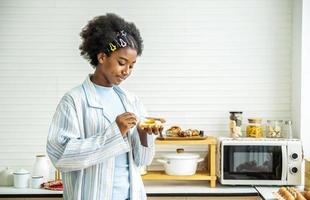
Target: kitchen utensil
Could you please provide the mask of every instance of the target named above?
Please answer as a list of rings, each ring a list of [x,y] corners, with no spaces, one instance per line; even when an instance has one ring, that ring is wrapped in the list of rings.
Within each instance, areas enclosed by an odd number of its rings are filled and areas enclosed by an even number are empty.
[[[61,174],[62,173],[58,170],[56,170],[55,173],[55,178],[54,176],[55,180],[61,180],[62,179]]]
[[[28,188],[29,182],[29,178],[30,172],[24,169],[20,169],[18,170],[13,173],[14,177],[14,187],[17,188]]]
[[[196,172],[198,162],[204,160],[203,158],[199,158],[199,154],[189,153],[182,153],[184,152],[180,153],[168,154],[164,155],[162,159],[157,159],[157,161],[163,164],[164,164],[165,173],[169,175],[179,176],[183,176],[194,175]]]

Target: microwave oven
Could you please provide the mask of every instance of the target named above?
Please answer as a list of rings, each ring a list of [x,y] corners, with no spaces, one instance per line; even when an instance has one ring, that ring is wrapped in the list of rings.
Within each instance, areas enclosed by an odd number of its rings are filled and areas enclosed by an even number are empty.
[[[303,155],[302,145],[301,141],[296,139],[256,138],[240,138],[236,139],[228,138],[219,138],[218,146],[217,171],[217,175],[222,185],[301,185],[301,170]]]

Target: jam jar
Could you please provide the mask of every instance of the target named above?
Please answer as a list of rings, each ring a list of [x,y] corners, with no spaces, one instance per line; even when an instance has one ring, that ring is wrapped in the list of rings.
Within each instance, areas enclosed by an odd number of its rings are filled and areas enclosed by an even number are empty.
[[[249,118],[248,120],[248,124],[246,128],[246,136],[249,137],[259,138],[263,137],[263,133],[262,120],[261,118]]]

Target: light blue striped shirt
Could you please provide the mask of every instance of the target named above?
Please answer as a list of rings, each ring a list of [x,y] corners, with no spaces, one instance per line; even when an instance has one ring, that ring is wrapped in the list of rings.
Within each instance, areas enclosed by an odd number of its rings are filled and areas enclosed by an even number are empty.
[[[115,169],[114,173],[113,192],[112,197],[116,200],[121,200],[128,199],[129,197],[129,189],[130,185],[129,180],[129,167],[128,154],[127,152],[117,156],[115,159]],[[104,107],[105,111],[109,116],[112,119],[116,119],[117,116],[125,112],[124,106],[123,105],[118,95],[113,88],[114,87],[107,87],[101,86],[94,84],[96,91],[97,92]]]
[[[116,123],[107,115],[93,84],[88,76],[83,84],[66,93],[58,105],[50,126],[47,142],[47,152],[54,166],[61,171],[64,185],[64,191],[63,195],[65,200],[112,200],[115,160],[117,156],[128,152],[130,183],[130,199],[135,200],[145,200],[146,196],[144,186],[139,171],[139,166],[150,164],[153,158],[155,148],[153,135],[146,135],[147,139],[148,147],[141,145],[140,139],[136,128],[132,128],[128,134],[128,138],[123,138]],[[117,86],[112,87],[120,98],[126,111],[135,113],[140,118],[147,116],[143,107],[138,98]]]

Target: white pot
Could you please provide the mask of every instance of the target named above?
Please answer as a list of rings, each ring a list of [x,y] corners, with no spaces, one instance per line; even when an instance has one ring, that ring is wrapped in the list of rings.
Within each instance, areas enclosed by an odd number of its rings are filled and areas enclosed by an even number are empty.
[[[14,187],[19,188],[28,188],[29,184],[30,172],[26,171],[28,170],[22,169],[20,169],[18,170],[13,173],[14,177]]]
[[[169,175],[179,176],[190,175],[194,175],[196,172],[198,162],[199,162],[205,159],[199,158],[199,154],[185,153],[176,153],[174,154],[168,154],[163,157],[163,159],[157,159],[157,161],[164,164],[165,173]]]

